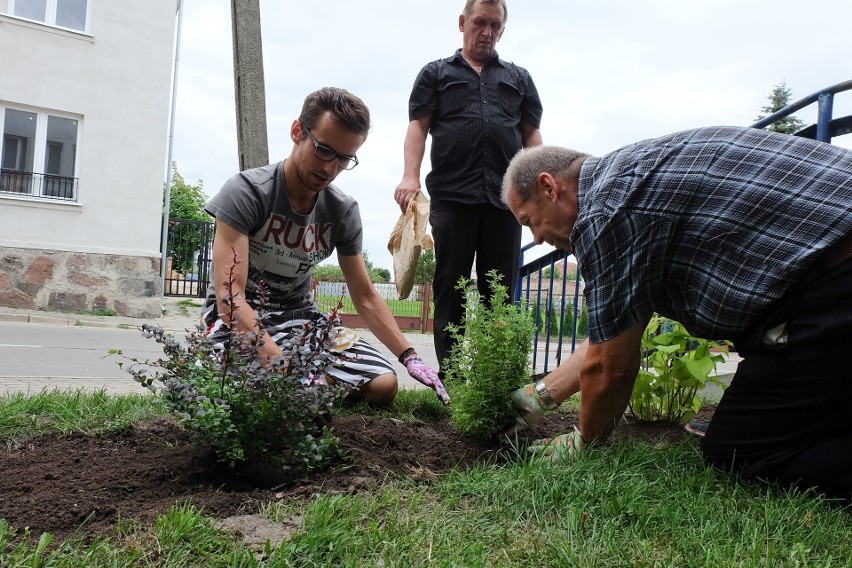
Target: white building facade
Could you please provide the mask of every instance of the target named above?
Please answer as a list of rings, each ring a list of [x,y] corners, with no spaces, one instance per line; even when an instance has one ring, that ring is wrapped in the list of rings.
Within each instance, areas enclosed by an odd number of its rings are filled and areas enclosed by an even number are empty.
[[[0,269],[0,306],[78,312],[109,311],[140,318],[160,315],[160,247],[163,187],[168,137],[168,125],[178,0],[147,0],[141,3],[112,0],[0,0]]]

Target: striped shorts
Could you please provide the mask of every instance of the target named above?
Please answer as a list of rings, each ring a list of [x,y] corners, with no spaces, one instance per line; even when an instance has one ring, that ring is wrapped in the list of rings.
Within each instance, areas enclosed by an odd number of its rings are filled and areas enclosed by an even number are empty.
[[[346,360],[336,365],[329,365],[323,370],[329,384],[344,383],[350,387],[355,387],[364,384],[381,375],[396,372],[392,364],[365,340],[353,332],[347,334],[354,341],[347,341],[337,352],[345,356]],[[280,345],[287,339],[302,334],[305,324],[320,318],[321,314],[318,310],[309,308],[303,310],[265,311],[260,322],[271,339]],[[206,326],[206,335],[214,342],[214,346],[222,346],[217,340],[224,340],[228,329],[222,320],[217,317],[214,304],[203,316]]]

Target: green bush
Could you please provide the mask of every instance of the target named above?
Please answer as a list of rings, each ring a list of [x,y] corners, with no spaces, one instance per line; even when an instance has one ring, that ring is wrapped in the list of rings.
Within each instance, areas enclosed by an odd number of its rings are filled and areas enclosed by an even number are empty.
[[[716,363],[724,361],[724,356],[710,349],[721,350],[727,342],[721,343],[693,337],[680,323],[655,315],[646,328],[642,343],[642,365],[637,377],[630,400],[629,409],[633,416],[640,421],[667,421],[679,424],[688,421],[700,409],[702,402],[697,393],[709,382],[724,389],[724,384],[714,375],[709,374],[715,370]]]
[[[573,331],[572,327],[574,323],[573,304],[570,302],[566,302],[562,321],[562,325],[561,330],[564,337],[569,337],[572,335]]]
[[[169,254],[172,259],[172,269],[182,274],[187,274],[193,272],[195,265],[195,257],[199,250],[202,240],[202,229],[200,225],[195,223],[171,223],[177,219],[208,222],[210,218],[204,210],[207,198],[203,190],[203,183],[200,179],[197,184],[189,184],[178,171],[176,162],[172,162],[172,182],[170,190],[169,211],[170,226],[169,235]]]
[[[585,302],[583,302],[580,309],[580,313],[578,317],[577,326],[577,337],[588,337],[588,311]]]
[[[127,370],[135,380],[163,398],[174,414],[199,442],[209,443],[218,459],[231,467],[248,460],[268,461],[292,470],[304,470],[323,467],[339,457],[337,441],[327,427],[332,405],[346,394],[342,388],[328,386],[323,379],[323,368],[340,361],[343,356],[330,350],[337,332],[335,328],[336,309],[331,314],[305,326],[300,336],[282,343],[283,358],[262,364],[257,351],[260,342],[270,340],[264,332],[256,333],[230,332],[220,350],[199,329],[188,334],[182,344],[156,326],[142,325],[143,334],[162,344],[165,358],[152,362],[133,359]],[[237,308],[228,297],[231,322],[238,317]],[[234,268],[232,264],[226,287],[232,281]],[[261,291],[261,311],[266,303],[265,294]]]
[[[456,341],[449,360],[446,383],[452,399],[452,422],[457,431],[464,436],[485,439],[498,435],[516,415],[510,401],[512,392],[528,382],[532,373],[530,356],[535,325],[529,311],[510,302],[506,289],[495,270],[486,274],[492,291],[491,299],[488,303],[474,291],[467,291],[468,281],[462,278],[457,287],[468,295],[463,330],[453,325],[448,326],[451,335]]]

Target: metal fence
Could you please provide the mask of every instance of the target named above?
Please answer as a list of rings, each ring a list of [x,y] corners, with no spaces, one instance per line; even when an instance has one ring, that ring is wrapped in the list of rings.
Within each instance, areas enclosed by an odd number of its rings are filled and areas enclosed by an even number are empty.
[[[212,258],[212,249],[214,226],[212,222],[173,218],[169,220],[166,267],[166,273],[164,293],[170,296],[179,296],[204,297],[211,280]]]
[[[77,190],[78,178],[47,174],[43,174],[20,170],[8,169],[0,169],[0,193],[56,200],[71,201],[77,201]]]
[[[212,277],[212,246],[215,226],[213,222],[171,218],[168,226],[167,261],[164,294],[170,296],[204,297]],[[388,305],[401,329],[431,332],[433,328],[431,293],[431,284],[416,285],[407,299],[400,300],[394,283],[374,283],[374,287]],[[313,296],[320,310],[327,313],[342,300],[341,314],[345,324],[351,327],[364,327],[364,323],[358,316],[344,282],[314,280],[313,285]]]
[[[566,251],[555,250],[525,264],[523,255],[536,246],[532,243],[522,247],[519,276],[515,286],[515,300],[532,313],[536,327],[532,357],[533,370],[537,373],[546,373],[556,367],[574,351],[578,342],[586,338],[588,321],[582,283],[577,266]]]

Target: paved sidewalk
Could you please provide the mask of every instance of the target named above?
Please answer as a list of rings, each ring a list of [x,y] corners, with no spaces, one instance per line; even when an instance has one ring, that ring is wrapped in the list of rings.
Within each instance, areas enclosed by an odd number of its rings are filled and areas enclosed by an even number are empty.
[[[200,319],[200,299],[165,297],[164,302],[164,312],[161,317],[147,319],[116,316],[98,316],[87,314],[73,314],[35,310],[25,310],[0,307],[0,322],[30,323],[43,325],[135,329],[146,323],[156,324],[179,339],[183,339],[187,330],[194,330]],[[0,377],[0,394],[19,391],[38,392],[44,389],[60,389],[83,388],[89,390],[104,388],[111,393],[148,392],[131,381],[107,381],[94,377],[54,377],[48,372],[40,372],[23,378]],[[398,376],[401,388],[426,388],[409,376],[406,370],[389,351],[369,330],[359,328],[358,333],[372,344],[393,364]],[[437,370],[438,366],[431,334],[405,332],[405,337],[429,366]],[[724,382],[729,383],[741,358],[734,352],[725,361],[717,366],[717,374]],[[718,388],[710,387],[707,394],[713,399],[717,399],[722,395]],[[539,367],[544,360],[543,346],[540,346],[538,357]],[[555,351],[550,356],[549,370],[555,366]],[[51,368],[45,361],[45,369]]]
[[[99,316],[88,314],[75,314],[0,307],[0,322],[26,323],[55,326],[71,326],[124,329],[135,329],[146,323],[155,324],[179,339],[183,339],[187,330],[193,330],[200,321],[200,300],[166,296],[164,300],[164,314],[157,318],[135,318],[119,316]],[[44,389],[58,389],[83,388],[87,390],[104,387],[108,393],[148,392],[131,381],[124,382],[106,381],[97,378],[67,377],[54,378],[39,376],[47,373],[35,373],[24,380],[0,377],[0,394],[22,390],[28,392],[38,392]],[[406,370],[389,351],[369,330],[361,329],[357,332],[378,349],[394,366],[402,388],[426,388],[409,376]],[[424,361],[437,370],[438,365],[431,334],[405,332],[405,336]]]

